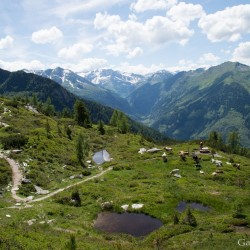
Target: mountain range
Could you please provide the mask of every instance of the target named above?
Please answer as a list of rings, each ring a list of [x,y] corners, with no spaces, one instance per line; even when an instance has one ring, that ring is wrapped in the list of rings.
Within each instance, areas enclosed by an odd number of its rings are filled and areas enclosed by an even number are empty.
[[[206,138],[212,130],[221,132],[225,139],[226,135],[232,131],[238,131],[243,145],[250,147],[250,67],[239,63],[227,62],[220,65],[212,67],[207,70],[201,69],[185,72],[180,72],[160,82],[154,84],[148,83],[138,88],[130,95],[129,100],[132,107],[139,113],[143,115],[141,118],[147,124],[173,138],[180,139],[185,139]]]
[[[240,135],[242,145],[250,147],[250,82],[250,67],[236,62],[225,62],[225,63],[206,69],[200,68],[195,70],[172,73],[164,70],[146,75],[123,73],[110,69],[94,70],[96,71],[75,73],[71,71],[58,68],[53,70],[38,71],[34,73],[53,79],[73,93],[86,99],[93,100],[102,104],[121,110],[129,115],[134,119],[154,128],[172,138],[183,140],[199,138],[206,138],[211,131],[215,130],[222,133],[224,140],[230,131],[237,130]]]
[[[78,98],[82,100],[89,111],[91,118],[92,122],[96,123],[101,120],[107,124],[112,116],[114,109],[91,100],[85,99],[70,92],[55,81],[46,77],[39,75],[22,71],[11,72],[1,69],[0,70],[0,95],[9,96],[18,96],[23,97],[27,96],[30,97],[35,94],[40,101],[45,102],[49,98],[57,111],[61,111],[65,108],[72,110],[75,102]],[[134,133],[138,133],[151,140],[155,140],[160,141],[168,139],[167,137],[153,129],[146,126],[129,118],[129,124],[131,129]],[[57,75],[57,79],[66,79],[68,75],[73,76],[77,79],[82,79],[70,71],[58,69],[53,72],[61,73],[61,75]],[[92,85],[91,83],[86,81],[85,86]],[[53,76],[56,78],[56,75]]]

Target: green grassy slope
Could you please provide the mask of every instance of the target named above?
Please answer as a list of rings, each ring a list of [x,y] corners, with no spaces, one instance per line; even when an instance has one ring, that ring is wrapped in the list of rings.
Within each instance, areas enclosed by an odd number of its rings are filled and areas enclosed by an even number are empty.
[[[105,126],[106,134],[101,137],[95,125],[89,129],[85,129],[78,126],[70,119],[55,120],[40,114],[35,114],[21,106],[17,109],[7,105],[6,99],[0,99],[2,121],[11,126],[0,129],[0,138],[19,133],[27,137],[28,141],[19,154],[10,154],[10,157],[19,162],[20,166],[27,165],[25,175],[35,184],[52,192],[69,185],[84,180],[90,176],[72,179],[71,176],[80,174],[85,171],[76,160],[75,149],[76,138],[80,132],[88,137],[90,148],[89,160],[92,153],[104,148],[110,153],[113,160],[102,165],[103,170],[113,165],[113,169],[104,175],[61,192],[45,200],[11,208],[15,203],[8,190],[4,190],[3,195],[0,199],[0,249],[66,249],[71,235],[76,238],[77,249],[212,249],[241,249],[237,244],[238,239],[249,238],[250,230],[248,226],[250,222],[250,200],[249,196],[250,186],[250,163],[249,159],[236,155],[230,155],[220,152],[223,173],[214,176],[210,175],[216,170],[216,166],[211,162],[211,155],[200,155],[203,174],[196,170],[192,156],[187,156],[187,161],[182,161],[177,154],[182,150],[191,152],[197,150],[198,142],[181,143],[172,145],[174,154],[167,153],[168,162],[163,162],[161,156],[163,151],[153,154],[145,153],[141,155],[137,153],[140,148],[164,147],[147,141],[138,135],[130,134],[119,134],[114,127]],[[159,229],[143,238],[135,238],[129,235],[121,234],[109,234],[94,229],[93,225],[98,213],[102,211],[101,203],[113,200],[113,211],[122,212],[121,204],[143,203],[144,207],[139,212],[148,214],[161,220],[164,225]],[[204,212],[196,210],[191,210],[197,221],[197,228],[182,223],[186,212],[177,214],[180,220],[179,224],[174,225],[173,216],[180,201],[197,202],[212,207],[210,211]],[[42,196],[35,194],[29,184],[22,184],[18,192],[22,196],[33,195],[37,198]],[[82,206],[76,207],[69,202],[73,191],[79,191]],[[236,208],[239,204],[242,209],[241,213],[246,218],[233,218]],[[72,140],[68,139],[63,128],[70,125],[73,132]],[[170,175],[170,170],[179,168],[182,178],[178,179]],[[225,163],[230,160],[242,164],[239,170]],[[90,177],[102,172],[97,165],[94,169],[88,169],[91,173]],[[45,127],[48,119],[50,126],[50,135],[48,139]],[[4,107],[11,111],[3,114]],[[59,125],[61,133],[57,130]]]

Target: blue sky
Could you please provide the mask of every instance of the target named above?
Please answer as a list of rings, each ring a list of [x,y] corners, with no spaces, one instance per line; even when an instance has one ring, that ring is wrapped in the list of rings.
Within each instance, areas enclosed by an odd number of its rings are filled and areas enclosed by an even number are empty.
[[[148,73],[163,69],[173,71],[194,69],[200,67],[208,67],[212,65],[216,65],[228,60],[235,61],[250,65],[250,0],[191,0],[187,1],[169,0],[73,0],[69,1],[63,0],[0,0],[0,67],[11,71],[21,69],[39,69],[54,68],[58,66],[78,72],[83,72],[100,68],[111,68],[127,72]]]

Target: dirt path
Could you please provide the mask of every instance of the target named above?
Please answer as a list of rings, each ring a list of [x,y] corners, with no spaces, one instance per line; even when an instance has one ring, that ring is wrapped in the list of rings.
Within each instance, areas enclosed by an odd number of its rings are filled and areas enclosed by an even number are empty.
[[[93,176],[87,178],[78,182],[67,186],[63,188],[57,190],[48,194],[49,195],[42,196],[44,197],[39,198],[29,201],[29,203],[32,203],[44,200],[49,198],[57,194],[74,186],[80,185],[81,184],[90,180],[92,180],[103,175],[109,171],[112,170],[112,167],[109,167],[109,168],[101,172],[100,173]]]
[[[25,198],[22,198],[17,195],[16,192],[17,191],[19,186],[21,183],[23,177],[16,162],[14,160],[7,157],[4,157],[9,164],[12,170],[12,186],[11,191],[13,199],[14,199],[19,202],[20,201],[25,201]]]
[[[9,164],[11,168],[12,172],[12,186],[11,190],[12,198],[16,200],[16,202],[25,202],[28,200],[25,198],[19,197],[16,192],[19,188],[19,186],[21,183],[23,176],[20,170],[18,165],[13,159],[9,158],[3,154],[1,153],[0,152],[0,157],[5,159]]]
[[[107,169],[93,176],[89,177],[85,179],[57,190],[46,195],[42,197],[32,200],[31,201],[29,197],[25,198],[19,197],[16,192],[17,191],[19,186],[21,183],[23,176],[20,170],[18,165],[13,159],[9,158],[2,153],[0,153],[0,158],[4,158],[9,164],[12,170],[12,186],[11,190],[12,198],[15,199],[16,202],[21,202],[32,203],[44,200],[61,192],[74,186],[76,186],[93,179],[99,177],[103,175],[107,172],[113,169],[110,167]]]

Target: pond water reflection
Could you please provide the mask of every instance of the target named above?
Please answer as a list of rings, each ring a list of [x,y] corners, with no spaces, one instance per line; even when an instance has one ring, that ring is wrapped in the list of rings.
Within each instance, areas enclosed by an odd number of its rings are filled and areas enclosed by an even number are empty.
[[[195,209],[201,211],[210,211],[211,209],[211,208],[200,203],[194,202],[188,202],[182,201],[178,203],[176,210],[179,212],[184,212],[185,210],[188,206],[193,209]]]
[[[97,220],[95,222],[94,227],[103,231],[111,233],[124,233],[132,235],[136,237],[143,236],[144,236],[161,227],[163,224],[160,220],[144,214],[136,213],[124,213],[120,214],[111,212],[103,212],[98,214]]]

